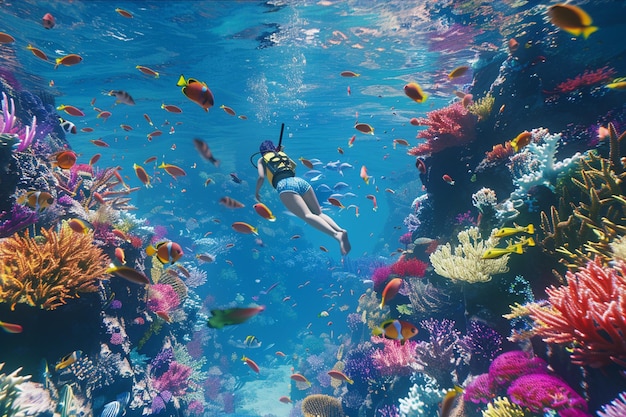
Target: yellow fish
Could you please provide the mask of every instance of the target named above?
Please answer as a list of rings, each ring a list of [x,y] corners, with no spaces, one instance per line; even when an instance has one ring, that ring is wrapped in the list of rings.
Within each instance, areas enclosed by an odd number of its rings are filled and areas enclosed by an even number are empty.
[[[520,243],[513,245],[506,248],[491,248],[484,252],[481,258],[484,259],[495,259],[499,258],[504,255],[512,253],[523,254],[523,245]]]
[[[534,224],[530,224],[526,227],[515,225],[515,227],[507,227],[501,228],[496,232],[494,236],[500,238],[510,236],[518,233],[522,233],[534,234]]]
[[[71,365],[81,358],[82,354],[82,351],[78,350],[76,350],[62,358],[59,363],[55,366],[55,371],[58,371],[63,369]]]

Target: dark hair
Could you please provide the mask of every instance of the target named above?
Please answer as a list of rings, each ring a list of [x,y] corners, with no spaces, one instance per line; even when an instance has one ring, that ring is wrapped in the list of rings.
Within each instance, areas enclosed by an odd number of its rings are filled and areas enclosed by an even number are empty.
[[[276,148],[272,141],[268,140],[261,142],[259,149],[261,154],[263,154],[267,152],[275,152]]]

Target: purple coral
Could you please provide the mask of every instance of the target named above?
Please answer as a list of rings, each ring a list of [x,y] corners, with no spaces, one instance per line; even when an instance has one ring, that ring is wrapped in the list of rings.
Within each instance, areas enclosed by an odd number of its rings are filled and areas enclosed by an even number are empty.
[[[465,388],[464,392],[463,397],[465,401],[472,402],[477,404],[482,403],[486,404],[490,402],[494,396],[491,389],[490,385],[490,381],[489,374],[485,373],[479,375],[468,384]]]
[[[37,122],[36,116],[34,115],[30,126],[27,126],[22,129],[16,124],[17,120],[15,113],[15,106],[13,98],[9,99],[3,91],[2,96],[2,116],[0,119],[0,133],[5,133],[17,135],[19,139],[19,142],[17,146],[17,151],[22,152],[30,147],[36,134]]]
[[[380,291],[390,275],[391,275],[391,268],[388,266],[380,266],[374,270],[371,276],[371,280],[373,281],[374,289],[376,291]]]
[[[351,376],[354,381],[354,385],[365,384],[370,380],[375,380],[381,375],[375,366],[372,356],[374,349],[369,343],[362,343],[355,348],[350,350],[345,361],[344,373]]]
[[[502,351],[502,345],[503,339],[501,335],[485,324],[475,320],[470,322],[470,327],[467,332],[468,333],[459,340],[459,345],[469,359],[469,363],[472,374],[477,374],[486,372],[496,355]]]
[[[156,312],[160,311],[167,312],[177,307],[180,302],[178,295],[172,286],[168,284],[153,284],[148,291],[148,297],[147,306],[150,311]]]
[[[413,366],[416,362],[415,351],[417,343],[411,340],[407,340],[404,344],[396,340],[386,339],[379,337],[372,337],[372,343],[383,343],[383,349],[376,349],[372,354],[375,368],[384,376],[409,375],[413,372]]]
[[[457,365],[460,361],[459,352],[459,339],[460,333],[455,327],[455,322],[447,319],[441,320],[431,319],[420,322],[420,325],[430,333],[430,337],[428,341],[421,341],[417,343],[417,363],[423,368],[423,372],[435,379],[440,385],[445,387],[454,385],[453,374],[456,370]]]
[[[542,413],[546,409],[552,409],[556,410],[567,409],[578,409],[584,411],[588,410],[586,401],[561,379],[551,375],[543,374],[531,374],[522,376],[515,380],[508,389],[507,393],[513,403],[515,403],[536,413]]]
[[[10,217],[7,216],[5,212],[0,213],[0,238],[7,237],[33,224],[37,221],[37,213],[23,206],[15,203],[12,208]],[[4,217],[8,217],[9,218],[3,219]]]
[[[170,364],[173,360],[173,350],[170,346],[162,349],[151,361],[151,375],[156,378],[163,374],[169,367]]]
[[[181,396],[185,394],[189,384],[189,377],[191,376],[192,370],[190,367],[174,361],[170,363],[168,370],[159,377],[153,381],[153,385],[157,390],[162,391],[166,390],[171,392],[174,396]]]

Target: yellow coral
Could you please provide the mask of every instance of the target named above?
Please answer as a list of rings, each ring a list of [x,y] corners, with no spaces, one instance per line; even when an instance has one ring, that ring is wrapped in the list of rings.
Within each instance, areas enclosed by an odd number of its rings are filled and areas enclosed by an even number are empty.
[[[365,293],[359,298],[358,302],[357,313],[361,313],[361,321],[366,324],[371,329],[378,327],[382,322],[389,318],[390,310],[388,306],[384,306],[383,309],[380,309],[380,300],[376,292],[371,289],[367,289]]]
[[[436,251],[430,255],[430,260],[437,274],[451,279],[457,281],[461,281],[471,283],[482,282],[486,282],[491,280],[492,275],[508,272],[507,262],[509,258],[508,254],[496,259],[482,259],[482,256],[487,249],[495,247],[499,239],[494,236],[496,229],[493,230],[489,238],[486,240],[481,239],[478,227],[472,227],[467,230],[462,231],[458,233],[457,238],[460,244],[454,248],[454,254],[449,243],[438,247]]]
[[[493,403],[488,403],[487,409],[482,411],[482,417],[525,417],[525,414],[523,410],[519,405],[511,403],[508,398],[504,397],[499,397],[495,399],[494,398]]]
[[[306,397],[302,402],[302,411],[305,417],[343,417],[344,413],[339,399],[327,395],[319,394],[314,394]]]
[[[484,120],[488,118],[492,110],[493,105],[495,101],[494,97],[488,94],[475,102],[471,103],[467,108],[468,112],[469,112],[477,116],[479,121]]]
[[[93,235],[76,233],[68,227],[62,227],[59,232],[42,229],[41,236],[29,237],[28,230],[23,238],[16,234],[0,242],[0,302],[9,303],[14,310],[16,303],[23,303],[49,310],[65,304],[67,299],[78,298],[81,292],[96,292],[98,288],[98,280],[109,276],[106,272],[110,260],[99,248],[92,243]]]

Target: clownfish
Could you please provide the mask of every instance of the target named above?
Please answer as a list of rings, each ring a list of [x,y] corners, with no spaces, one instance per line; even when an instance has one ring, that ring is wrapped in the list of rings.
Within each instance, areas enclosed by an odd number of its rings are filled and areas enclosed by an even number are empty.
[[[159,261],[163,264],[172,264],[182,257],[184,253],[180,245],[174,242],[170,241],[159,242],[156,246],[151,245],[146,248],[146,252],[148,256],[156,256]]]

